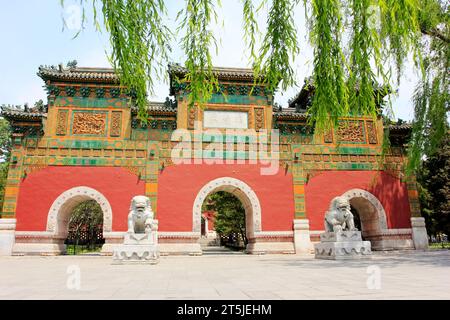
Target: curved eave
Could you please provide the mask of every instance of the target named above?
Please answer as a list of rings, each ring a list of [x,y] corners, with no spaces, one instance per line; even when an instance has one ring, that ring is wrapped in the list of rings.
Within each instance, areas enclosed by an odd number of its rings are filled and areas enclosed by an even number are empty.
[[[390,135],[391,134],[402,134],[407,135],[411,133],[412,129],[412,125],[410,124],[403,124],[401,125],[390,125],[388,126]]]
[[[177,112],[177,108],[171,108],[158,105],[156,106],[148,106],[147,111],[148,115],[153,116],[155,115],[160,116],[176,116]],[[134,116],[138,113],[138,109],[136,107],[132,107],[131,111]]]
[[[76,82],[100,83],[115,84],[119,84],[120,80],[119,76],[111,69],[97,69],[81,68],[75,69],[63,70],[44,68],[40,67],[37,75],[45,81],[53,81]]]
[[[177,112],[175,111],[148,111],[148,114],[152,116],[156,115],[157,116],[176,116],[177,114]]]
[[[307,120],[307,115],[302,113],[282,113],[276,112],[278,113],[274,113],[274,118],[277,120]]]
[[[235,68],[217,67],[213,67],[212,70],[213,75],[219,80],[222,81],[240,82],[253,83],[255,80],[255,78],[253,70],[248,68]],[[188,69],[178,64],[169,64],[168,70],[169,74],[170,84],[170,94],[173,95],[175,94],[172,84],[173,84],[174,76],[178,77],[180,79],[184,79],[188,73]],[[258,82],[263,82],[264,78],[265,77],[261,76],[257,78]]]
[[[231,68],[217,67],[213,67],[212,70],[213,74],[219,79],[224,80],[237,80],[254,81],[254,74],[252,69],[242,68]],[[169,75],[175,75],[183,77],[188,73],[188,69],[179,65],[171,64],[169,67]]]
[[[34,122],[39,121],[46,117],[48,115],[45,113],[29,113],[17,111],[3,111],[2,113],[1,111],[1,116],[5,118],[6,120],[11,121],[32,121]]]

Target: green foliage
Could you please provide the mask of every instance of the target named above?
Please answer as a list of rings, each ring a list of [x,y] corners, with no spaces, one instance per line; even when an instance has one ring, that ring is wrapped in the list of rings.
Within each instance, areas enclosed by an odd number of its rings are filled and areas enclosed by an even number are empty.
[[[258,25],[256,19],[256,11],[252,0],[241,0],[243,4],[243,15],[244,39],[248,45],[252,59],[255,60],[257,56],[256,55],[256,51],[255,47],[257,34],[259,36],[259,30]]]
[[[1,162],[0,165],[0,208],[3,208],[4,195],[7,177],[8,174],[9,162]]]
[[[9,165],[9,161],[11,148],[11,129],[8,122],[2,118],[0,120],[0,209],[3,205],[4,195],[4,191],[6,183]]]
[[[407,57],[408,52],[413,52],[415,60],[419,66],[421,64],[420,41],[420,28],[418,19],[418,15],[421,9],[421,4],[422,0],[377,0],[380,9],[381,25],[381,37],[384,54],[387,58],[391,58],[395,61],[397,72],[397,80],[399,81],[404,61]],[[388,62],[381,60],[381,63]]]
[[[310,41],[314,49],[314,69],[312,81],[315,88],[315,92],[312,104],[308,111],[311,116],[309,122],[314,123],[319,131],[330,127],[332,123],[336,123],[338,116],[348,113],[347,88],[345,82],[345,74],[344,70],[345,58],[341,48],[342,44],[341,36],[343,31],[342,20],[342,5],[340,0],[311,0],[311,15],[308,19],[310,30]]]
[[[376,82],[376,77],[370,64],[372,56],[379,67],[381,46],[378,32],[371,25],[371,17],[375,13],[370,11],[373,4],[371,0],[353,0],[351,6],[353,12],[352,29],[352,35],[350,43],[351,52],[350,56],[350,60],[352,67],[349,78],[349,89],[354,88],[349,91],[349,104],[351,112],[356,115],[361,114],[372,115],[376,115],[376,110],[374,92],[374,85]]]
[[[329,128],[340,117],[351,115],[377,116],[376,102],[382,92],[376,91],[377,84],[381,79],[384,87],[391,87],[391,61],[395,62],[399,79],[404,60],[408,52],[413,51],[420,64],[419,27],[417,16],[418,0],[353,0],[344,2],[336,0],[305,0],[306,11],[310,12],[308,19],[310,30],[310,41],[314,49],[314,60],[313,83],[316,91],[309,113],[318,130]],[[342,35],[346,35],[346,41],[342,41]]]
[[[284,91],[295,84],[295,73],[292,67],[293,58],[297,56],[299,52],[299,48],[297,36],[297,32],[294,20],[294,9],[296,4],[298,4],[298,0],[273,0],[269,13],[267,23],[267,30],[260,49],[258,56],[254,57],[254,68],[256,81],[261,76],[264,83],[268,83],[268,89],[273,93],[280,84]],[[249,27],[254,24],[252,17],[248,12],[248,7],[244,6],[244,20]],[[250,38],[250,48],[254,48],[254,38]]]
[[[418,18],[420,26],[421,32],[424,34],[437,38],[448,45],[450,41],[448,26],[449,21],[450,17],[448,10],[450,5],[448,1],[444,0],[421,0],[421,9]]]
[[[247,244],[246,231],[245,210],[240,200],[230,193],[221,191],[208,196],[204,203],[203,210],[212,210],[217,212],[215,223],[215,231],[222,236],[229,236],[233,234],[240,235],[244,239],[244,243]]]
[[[94,228],[103,223],[103,213],[101,208],[99,204],[94,200],[89,200],[83,202],[79,204],[73,209],[69,222],[69,228],[73,228],[75,229],[79,227],[85,227]]]
[[[172,37],[172,31],[162,22],[167,10],[163,0],[152,1],[148,0],[102,0],[102,11],[106,29],[110,35],[110,41],[113,49],[110,60],[116,70],[120,75],[122,85],[136,90],[135,102],[139,108],[138,117],[143,121],[147,121],[147,92],[153,93],[154,80],[159,78],[164,74],[170,48],[169,44]],[[94,15],[97,15],[95,4],[96,0],[93,0]],[[95,24],[99,26],[97,19]]]
[[[436,127],[431,135],[424,135],[431,140],[430,151],[442,140],[444,124],[447,120],[448,104],[449,22],[448,0],[303,0],[309,28],[309,38],[314,50],[314,67],[312,79],[315,93],[309,113],[310,121],[318,131],[329,128],[340,116],[357,115],[377,117],[379,111],[376,107],[380,92],[376,87],[392,88],[394,70],[399,81],[405,60],[409,53],[413,53],[416,64],[425,76],[415,98],[416,118],[410,154],[410,168],[416,168],[425,151],[420,138],[431,124]],[[100,1],[106,29],[109,33],[112,47],[111,61],[121,76],[122,84],[136,91],[135,101],[139,108],[139,119],[146,121],[147,92],[152,93],[155,78],[161,78],[165,71],[170,49],[169,45],[174,36],[164,23],[167,13],[164,0],[92,0],[96,27],[100,26],[97,18],[96,5]],[[256,77],[255,84],[263,80],[272,94],[280,84],[283,90],[296,84],[292,62],[299,53],[298,33],[294,18],[294,11],[300,0],[271,0],[267,18],[267,26],[260,47],[256,48],[259,32],[257,22],[257,15],[260,8],[270,1],[264,0],[256,8],[253,0],[242,0],[244,37],[250,52],[251,61]],[[211,46],[217,48],[216,40],[211,29],[211,23],[217,20],[216,8],[221,6],[219,0],[185,0],[185,8],[178,13],[179,24],[177,31],[183,34],[180,42],[186,57],[187,78],[179,81],[186,81],[189,104],[204,104],[219,87],[212,70]],[[432,38],[428,46],[421,42],[421,33]],[[385,111],[390,112],[389,103]],[[89,0],[80,0],[83,4]]]
[[[12,132],[9,124],[7,120],[0,118],[0,161],[8,161],[9,159],[11,148],[11,134]]]
[[[89,246],[94,244],[95,240],[95,236],[99,230],[101,230],[103,223],[103,213],[101,208],[99,204],[94,200],[89,200],[83,202],[79,204],[74,208],[70,217],[69,224],[69,230],[73,233],[74,237],[74,244],[78,246],[78,241],[80,237],[80,231],[87,231],[87,243]]]
[[[409,160],[406,173],[410,174],[419,168],[422,158],[431,156],[438,150],[438,146],[442,144],[449,131],[448,124],[448,112],[450,111],[449,98],[449,93],[450,87],[448,70],[450,69],[450,43],[447,38],[450,32],[449,5],[444,6],[435,0],[422,1],[425,9],[421,11],[420,21],[422,33],[428,36],[423,39],[422,54],[424,57],[424,75],[417,87],[414,94],[414,110],[415,114],[414,119],[412,136],[408,152],[409,154]],[[439,25],[441,29],[437,29]]]
[[[189,92],[189,105],[191,106],[195,103],[202,105],[209,100],[213,92],[218,89],[218,82],[212,71],[212,60],[209,46],[214,45],[218,51],[216,40],[210,28],[210,25],[213,19],[217,22],[217,14],[214,8],[215,1],[209,0],[186,0],[186,8],[178,13],[177,19],[182,18],[178,31],[184,30],[185,34],[181,40],[181,45],[187,58],[185,64],[188,71],[184,80],[188,82],[187,89]],[[220,1],[216,2],[220,5]]]
[[[424,161],[418,173],[417,179],[418,183],[422,214],[425,217],[428,233],[435,236],[441,233],[450,235],[450,169],[450,138],[447,136],[434,154]]]

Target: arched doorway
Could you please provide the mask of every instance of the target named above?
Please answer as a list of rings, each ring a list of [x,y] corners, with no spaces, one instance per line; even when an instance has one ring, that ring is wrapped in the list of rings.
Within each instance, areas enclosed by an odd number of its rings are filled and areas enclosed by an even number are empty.
[[[68,190],[62,193],[53,203],[49,211],[46,231],[52,234],[52,237],[56,243],[60,243],[60,247],[64,247],[63,244],[68,235],[70,217],[75,207],[80,204],[88,200],[95,200],[100,206],[103,213],[103,234],[112,231],[112,211],[111,206],[105,196],[96,190],[85,186],[80,186]]]
[[[66,254],[74,255],[86,253],[92,253],[100,251],[105,241],[103,235],[103,213],[99,204],[94,200],[86,200],[86,201],[79,203],[73,210],[70,216],[68,229],[69,229],[68,235],[65,241],[66,249]]]
[[[222,177],[211,181],[204,186],[202,188],[197,195],[193,207],[193,232],[197,234],[200,239],[201,233],[202,205],[209,195],[221,191],[230,193],[240,201],[245,211],[245,218],[246,234],[249,244],[255,237],[255,233],[261,231],[261,208],[260,203],[254,191],[244,182],[234,178],[226,177]]]
[[[214,212],[214,223],[210,225],[213,227],[216,240],[220,245],[239,251],[245,249],[248,242],[246,230],[246,219],[245,210],[241,201],[234,194],[224,191],[219,191],[209,194],[203,205],[207,211],[203,211],[203,216],[207,222],[205,223],[209,224],[206,216],[211,212]]]
[[[371,241],[372,249],[377,250],[382,248],[379,244],[381,235],[387,228],[386,214],[382,205],[378,199],[374,195],[367,191],[360,189],[353,189],[344,193],[342,196],[348,199],[351,206],[352,212],[354,215],[355,225],[362,233],[363,240]]]

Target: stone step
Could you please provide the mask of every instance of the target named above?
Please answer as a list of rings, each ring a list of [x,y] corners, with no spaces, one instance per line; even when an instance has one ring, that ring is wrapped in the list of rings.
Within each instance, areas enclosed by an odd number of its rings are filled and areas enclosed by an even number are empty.
[[[216,239],[201,238],[198,242],[201,246],[202,247],[214,246],[218,246],[218,240]]]
[[[236,251],[229,249],[225,247],[215,246],[211,246],[207,247],[203,247],[202,250],[203,251],[203,255],[234,255],[245,254],[241,251]]]

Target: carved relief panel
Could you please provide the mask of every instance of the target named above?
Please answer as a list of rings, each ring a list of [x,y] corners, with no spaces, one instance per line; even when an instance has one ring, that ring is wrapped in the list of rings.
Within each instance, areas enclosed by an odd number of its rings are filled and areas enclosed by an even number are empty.
[[[112,112],[111,120],[110,135],[112,137],[117,137],[121,135],[122,121],[122,112],[118,111],[120,112],[114,111],[116,112]]]
[[[255,128],[257,131],[263,129],[264,129],[264,109],[262,108],[256,108],[254,109],[255,119]]]
[[[376,144],[378,143],[376,126],[374,122],[372,121],[366,121],[367,130],[368,134],[368,138],[369,144]]]
[[[65,135],[67,131],[67,130],[68,110],[59,110],[57,114],[56,127],[56,134],[59,135]]]
[[[333,141],[333,135],[332,130],[328,130],[324,132],[324,142],[327,143],[332,143]]]
[[[188,122],[188,129],[194,129],[195,122],[196,118],[197,108],[195,106],[191,106],[193,107],[188,108],[188,114],[187,118]]]
[[[72,132],[73,134],[84,135],[102,135],[102,136],[106,135],[107,114],[104,111],[103,113],[97,112],[73,112]]]
[[[340,121],[338,125],[337,131],[337,135],[340,142],[359,143],[366,143],[364,128],[364,122],[360,120],[354,121],[348,121]]]

